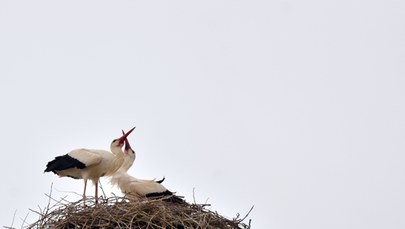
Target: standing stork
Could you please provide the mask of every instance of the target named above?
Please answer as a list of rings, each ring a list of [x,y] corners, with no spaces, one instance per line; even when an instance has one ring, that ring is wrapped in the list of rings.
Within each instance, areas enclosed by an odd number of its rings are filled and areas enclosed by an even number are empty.
[[[110,146],[111,152],[103,150],[93,149],[76,149],[64,155],[55,157],[56,158],[48,163],[44,172],[49,172],[51,171],[61,177],[70,177],[76,179],[84,179],[84,184],[83,199],[86,200],[86,194],[87,180],[90,179],[95,186],[95,201],[98,202],[98,182],[100,177],[105,176],[110,176],[116,172],[121,166],[125,160],[122,148],[127,136],[136,128],[134,127],[120,138],[113,140]]]
[[[165,187],[161,184],[165,178],[157,181],[153,179],[154,180],[149,180],[139,179],[132,176],[127,173],[127,172],[132,165],[136,157],[135,152],[131,147],[127,139],[125,139],[125,146],[124,150],[125,160],[122,165],[111,178],[111,183],[119,187],[120,189],[129,199],[136,200],[142,197],[152,198],[155,197],[159,197],[172,196],[168,199],[173,202],[180,203],[184,202],[183,200],[170,191]]]

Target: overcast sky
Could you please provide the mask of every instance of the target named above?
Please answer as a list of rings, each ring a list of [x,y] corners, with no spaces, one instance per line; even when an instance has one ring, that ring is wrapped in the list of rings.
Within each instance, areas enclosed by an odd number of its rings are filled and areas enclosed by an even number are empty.
[[[165,186],[192,201],[194,187],[197,201],[212,203],[212,209],[228,217],[246,213],[252,205],[256,205],[251,215],[253,228],[294,229],[312,229],[405,228],[405,16],[405,2],[392,0],[278,1],[60,1],[4,1],[0,2],[0,135],[3,145],[0,172],[2,180],[0,215],[0,225],[10,226],[16,209],[15,227],[19,227],[29,208],[37,209],[46,205],[51,182],[54,187],[53,195],[57,198],[68,195],[74,201],[81,197],[66,192],[82,192],[83,182],[43,172],[48,161],[77,147],[108,149],[112,140],[120,136],[121,129],[137,128],[129,138],[138,156],[129,173],[143,179],[166,177]],[[121,194],[103,179],[102,184],[107,193]],[[36,216],[31,212],[28,218],[32,223]],[[94,187],[89,185],[88,194],[93,195]]]

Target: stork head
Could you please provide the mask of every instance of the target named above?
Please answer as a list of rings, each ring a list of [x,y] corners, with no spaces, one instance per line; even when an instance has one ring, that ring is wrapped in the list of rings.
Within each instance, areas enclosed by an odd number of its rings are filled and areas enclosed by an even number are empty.
[[[135,160],[136,156],[135,152],[131,147],[128,140],[126,138],[125,141],[125,146],[124,150],[125,160],[122,166],[120,167],[123,168],[126,172],[131,167]],[[125,135],[125,132],[122,130],[123,135]]]
[[[134,127],[125,134],[123,134],[123,136],[117,139],[113,140],[113,142],[111,144],[111,149],[116,148],[116,147],[121,148],[124,144],[128,135],[137,127]]]
[[[125,145],[124,150],[125,154],[129,154],[131,153],[133,154],[134,152],[131,147],[128,140],[125,138],[124,143],[125,141]],[[125,133],[122,129],[122,134],[125,135]]]

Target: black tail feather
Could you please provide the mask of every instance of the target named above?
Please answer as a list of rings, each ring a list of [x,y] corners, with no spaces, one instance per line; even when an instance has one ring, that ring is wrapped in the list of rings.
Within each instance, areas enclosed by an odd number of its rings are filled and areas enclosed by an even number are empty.
[[[165,179],[165,178],[164,176],[161,180],[155,181],[157,183],[162,183]]]

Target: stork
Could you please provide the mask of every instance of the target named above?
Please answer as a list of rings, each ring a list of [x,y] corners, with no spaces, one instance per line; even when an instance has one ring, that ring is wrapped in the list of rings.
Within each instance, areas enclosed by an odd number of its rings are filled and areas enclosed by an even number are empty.
[[[86,200],[86,194],[87,180],[90,179],[95,186],[95,201],[98,202],[98,182],[100,177],[113,175],[121,166],[125,162],[124,154],[122,151],[122,147],[126,138],[135,128],[135,127],[119,138],[112,141],[110,148],[111,152],[105,150],[91,149],[76,149],[64,155],[55,157],[56,158],[48,163],[44,172],[49,172],[51,171],[61,177],[70,177],[76,179],[84,179],[84,184],[83,199]]]
[[[178,203],[184,202],[183,200],[170,191],[165,187],[161,184],[165,178],[157,181],[153,179],[154,180],[149,180],[139,179],[132,176],[127,173],[128,170],[132,165],[136,157],[135,152],[131,147],[127,139],[125,139],[125,149],[124,147],[125,160],[121,167],[117,171],[111,178],[111,183],[119,187],[120,189],[129,199],[136,200],[142,197],[149,197],[147,198],[170,196],[170,201]]]

